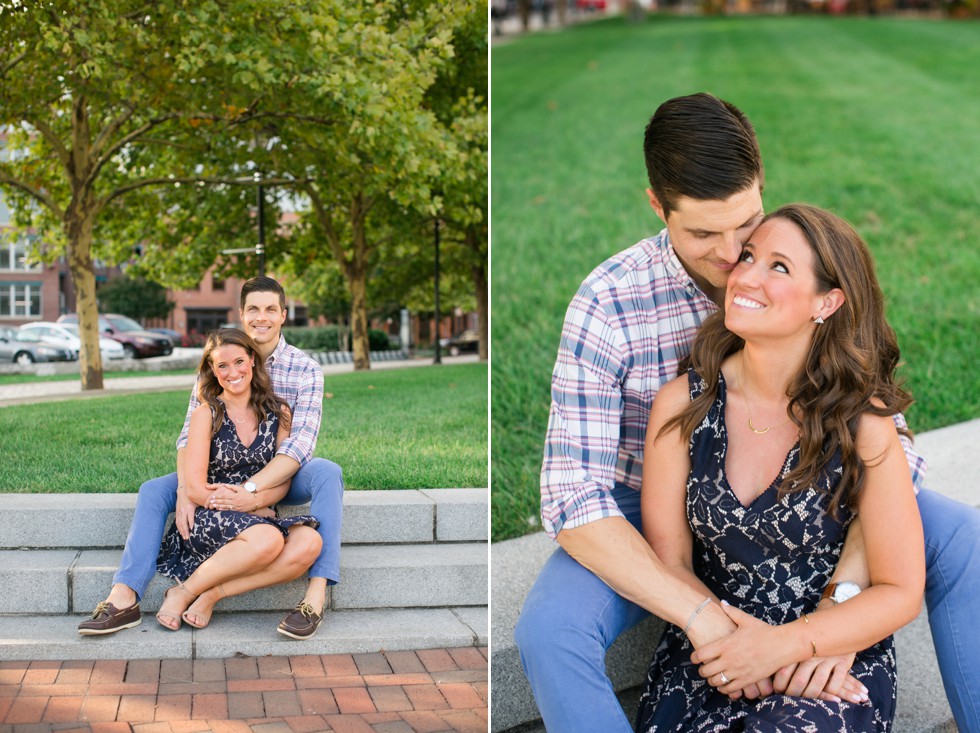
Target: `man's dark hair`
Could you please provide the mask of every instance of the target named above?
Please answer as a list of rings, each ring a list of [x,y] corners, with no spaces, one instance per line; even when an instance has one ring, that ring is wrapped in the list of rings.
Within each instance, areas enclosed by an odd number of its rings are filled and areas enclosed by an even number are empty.
[[[242,285],[240,299],[240,309],[244,311],[247,294],[255,292],[270,292],[278,295],[281,309],[285,312],[286,306],[286,301],[284,289],[275,279],[264,276],[258,276],[248,280]]]
[[[659,107],[647,126],[644,139],[644,152],[650,186],[663,208],[665,217],[676,208],[677,197],[684,196],[698,200],[723,200],[748,188],[758,181],[761,189],[764,183],[764,173],[761,155],[753,126],[745,115],[735,106],[706,93],[700,93],[668,100]]]

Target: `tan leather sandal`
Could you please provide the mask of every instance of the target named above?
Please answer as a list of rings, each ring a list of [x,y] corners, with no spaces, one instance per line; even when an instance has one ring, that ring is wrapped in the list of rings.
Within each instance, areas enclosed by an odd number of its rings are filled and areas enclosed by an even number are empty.
[[[170,599],[171,591],[175,590],[181,593],[193,603],[197,597],[187,589],[183,582],[179,582],[167,589],[164,594],[164,600],[156,615],[156,619],[160,625],[169,630],[176,631],[180,629],[182,614],[170,612],[167,608],[167,604]],[[165,619],[177,624],[171,626]]]
[[[212,606],[211,611],[206,614],[199,611],[193,610],[193,605],[186,610],[182,615],[183,620],[192,627],[199,629],[205,628],[210,622],[214,607],[218,602],[226,596],[221,583],[213,589],[218,593],[218,598]],[[196,623],[189,617],[189,613],[203,620],[203,623]]]

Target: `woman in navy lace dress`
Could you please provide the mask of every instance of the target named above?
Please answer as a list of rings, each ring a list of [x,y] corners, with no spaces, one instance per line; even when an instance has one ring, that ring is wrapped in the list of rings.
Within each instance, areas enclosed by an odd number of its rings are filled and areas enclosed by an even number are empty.
[[[288,492],[289,482],[255,493],[247,491],[249,479],[270,462],[290,430],[290,409],[276,398],[253,340],[239,329],[221,329],[208,336],[198,374],[198,397],[201,404],[192,412],[184,461],[185,490],[197,507],[189,538],[182,538],[175,523],[164,538],[158,561],[158,572],[179,581],[167,591],[156,620],[167,629],[178,630],[182,619],[198,629],[208,625],[214,605],[222,598],[295,579],[307,571],[319,553],[322,541],[316,530],[318,523],[312,515],[279,519],[271,507]]]
[[[882,298],[868,250],[854,230],[839,218],[808,205],[790,205],[770,214],[752,235],[728,281],[724,312],[707,319],[692,348],[690,371],[663,387],[654,401],[646,441],[642,497],[644,533],[660,560],[700,599],[666,631],[652,661],[636,724],[637,731],[807,731],[889,731],[895,708],[896,664],[891,634],[919,614],[924,584],[922,532],[909,472],[893,417],[911,402],[893,377],[899,354],[894,334],[884,319]],[[843,658],[834,675],[851,674],[845,693],[803,697],[777,693],[752,700],[742,693],[755,685],[769,692],[774,675],[790,676],[797,665],[837,655]],[[871,586],[841,603],[821,598],[837,564],[849,524],[860,515]],[[719,603],[736,627],[732,633],[694,650],[687,635],[707,618],[701,611]]]

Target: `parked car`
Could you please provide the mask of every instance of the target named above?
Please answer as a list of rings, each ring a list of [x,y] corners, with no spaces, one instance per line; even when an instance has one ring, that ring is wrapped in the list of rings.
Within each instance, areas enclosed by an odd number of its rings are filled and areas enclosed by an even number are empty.
[[[445,346],[450,356],[456,356],[464,352],[475,353],[479,351],[479,333],[477,329],[467,329],[446,341]]]
[[[179,346],[185,346],[185,335],[176,330],[167,328],[152,328],[148,329],[151,333],[157,333],[168,337],[174,347]]]
[[[122,344],[127,356],[131,358],[141,358],[170,355],[173,350],[173,345],[167,336],[145,330],[140,324],[128,317],[115,314],[99,314],[99,329],[100,333]],[[78,324],[78,317],[75,313],[62,315],[58,319],[59,324],[65,323]]]
[[[45,322],[36,322],[20,326],[20,333],[41,340],[72,350],[76,360],[81,349],[81,339],[76,325]],[[120,344],[109,338],[100,337],[99,342],[103,360],[111,360],[120,359],[125,356],[124,350]]]
[[[18,330],[8,327],[0,327],[0,361],[9,361],[24,365],[39,362],[72,361],[76,358],[74,351],[56,344],[45,341],[38,337],[22,334]]]

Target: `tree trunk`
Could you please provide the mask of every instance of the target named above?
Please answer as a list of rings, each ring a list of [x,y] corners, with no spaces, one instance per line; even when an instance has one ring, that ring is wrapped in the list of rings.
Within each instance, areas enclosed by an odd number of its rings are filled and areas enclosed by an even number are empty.
[[[69,268],[76,291],[76,306],[81,346],[79,357],[82,391],[103,389],[103,368],[99,343],[98,315],[96,295],[96,284],[91,255],[91,249],[94,224],[90,215],[81,214],[73,205],[67,216],[66,226],[69,242],[67,251]]]
[[[370,362],[366,289],[368,266],[368,245],[364,217],[366,212],[361,196],[357,195],[353,203],[351,213],[352,257],[346,269],[351,295],[351,326],[354,364],[355,370],[369,370],[371,366]]]
[[[366,294],[366,276],[362,269],[358,272],[352,272],[349,284],[352,298],[351,326],[353,349],[354,366],[355,370],[370,370],[370,362]]]

